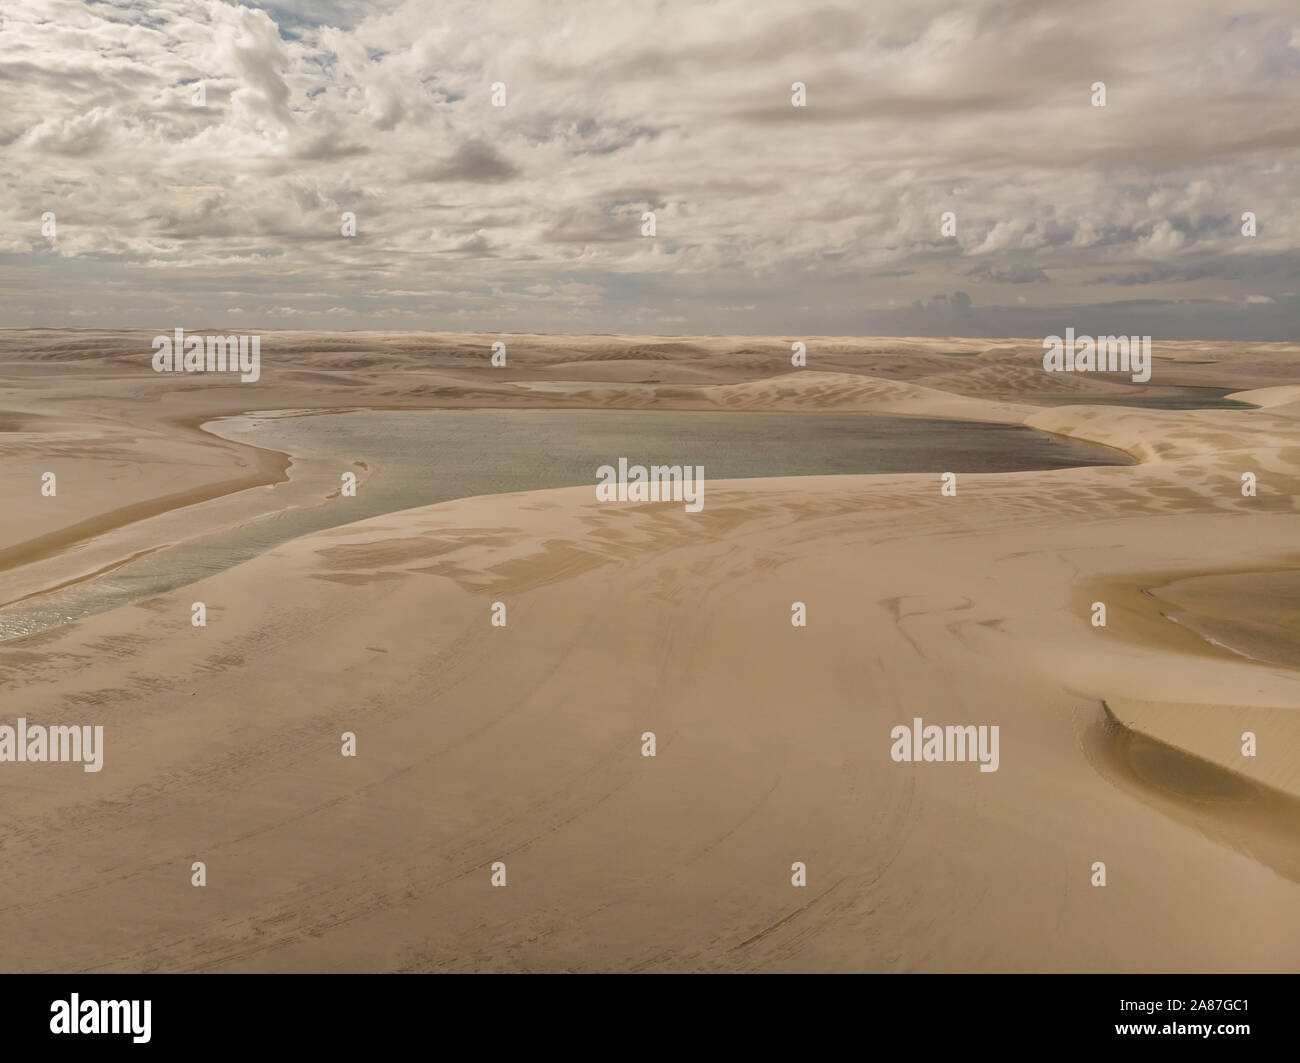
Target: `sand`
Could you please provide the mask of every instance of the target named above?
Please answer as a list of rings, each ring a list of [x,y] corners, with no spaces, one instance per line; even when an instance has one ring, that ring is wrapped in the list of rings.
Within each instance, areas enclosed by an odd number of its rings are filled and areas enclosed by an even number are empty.
[[[149,333],[38,331],[0,333],[0,438],[6,506],[0,519],[0,601],[7,602],[273,506],[289,458],[217,439],[197,427],[216,415],[250,410],[502,406],[889,412],[1019,423],[1124,449],[1138,465],[963,477],[953,498],[929,474],[710,481],[705,506],[596,504],[591,487],[480,497],[375,518],[311,535],[180,591],[0,645],[3,719],[105,726],[105,767],[0,764],[0,968],[19,971],[1300,971],[1300,678],[1284,632],[1297,630],[1293,573],[1300,568],[1300,362],[1294,345],[1157,344],[1153,384],[1234,388],[1258,410],[1157,411],[1087,404],[1088,396],[1132,392],[1121,379],[1043,374],[1035,341],[810,339],[810,370],[790,370],[788,337],[508,337],[510,366],[489,368],[490,335],[268,333],[258,385],[149,372]],[[1000,765],[894,763],[889,731],[912,721],[1000,726]],[[594,380],[592,388],[545,393],[516,382]],[[56,500],[38,493],[45,469],[59,474]],[[208,627],[190,626],[191,602],[206,602]],[[1080,405],[1034,406],[1070,388]],[[358,757],[340,756],[342,732],[357,734]],[[807,603],[808,627],[791,627],[794,601]],[[807,887],[791,886],[793,862],[807,864]],[[1257,734],[1257,756],[1242,756],[1242,731]],[[192,862],[206,863],[207,886],[191,886]],[[656,733],[657,757],[641,756],[643,732]],[[1107,627],[1089,623],[1097,600],[1107,603]],[[507,887],[490,885],[495,861],[506,863]],[[496,601],[508,606],[507,627],[489,622]],[[1240,493],[1245,471],[1257,473],[1257,496]],[[1107,885],[1091,886],[1095,861],[1106,863]]]

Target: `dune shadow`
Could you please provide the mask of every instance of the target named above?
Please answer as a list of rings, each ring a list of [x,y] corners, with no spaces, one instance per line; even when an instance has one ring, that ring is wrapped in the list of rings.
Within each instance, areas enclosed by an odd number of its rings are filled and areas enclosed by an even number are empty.
[[[1300,798],[1250,779],[1241,774],[1124,726],[1103,701],[1100,715],[1084,734],[1084,749],[1094,767],[1109,782],[1167,816],[1202,833],[1206,837],[1262,863],[1289,880],[1300,883]]]

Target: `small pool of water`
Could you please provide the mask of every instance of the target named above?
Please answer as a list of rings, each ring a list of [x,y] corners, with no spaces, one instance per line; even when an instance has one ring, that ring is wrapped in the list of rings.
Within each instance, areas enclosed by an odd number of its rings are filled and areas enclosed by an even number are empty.
[[[1051,406],[1084,404],[1121,406],[1162,410],[1227,409],[1257,409],[1253,404],[1226,398],[1234,390],[1205,387],[1184,387],[1180,388],[1163,388],[1157,393],[1146,394],[1098,396],[1036,396],[1031,400],[1034,404]]]

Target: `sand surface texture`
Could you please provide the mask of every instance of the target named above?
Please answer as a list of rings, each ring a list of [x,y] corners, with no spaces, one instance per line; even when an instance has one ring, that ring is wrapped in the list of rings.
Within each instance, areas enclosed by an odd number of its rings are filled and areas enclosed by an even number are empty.
[[[488,367],[492,335],[266,333],[261,381],[151,372],[149,333],[35,330],[0,333],[0,603],[14,601],[272,508],[293,456],[222,441],[197,427],[217,415],[248,410],[473,407],[879,412],[1019,423],[1120,448],[1139,460],[1130,466],[960,477],[956,498],[932,474],[709,481],[704,507],[596,503],[593,487],[479,497],[396,513],[310,535],[179,591],[0,645],[1,722],[103,724],[105,768],[0,763],[0,969],[15,971],[722,971],[1300,971],[1300,347],[1157,342],[1151,387],[1229,387],[1258,409],[1150,410],[1088,402],[1138,391],[1121,376],[1043,373],[1036,341],[810,339],[808,370],[790,369],[790,338],[509,337],[509,368]],[[891,727],[933,722],[1000,726],[1000,767],[891,761]],[[58,474],[57,498],[40,496],[41,472]],[[208,627],[190,626],[191,602],[206,602]],[[357,734],[358,757],[340,756],[342,732]],[[507,864],[507,888],[490,886],[492,862]],[[1090,624],[1092,602],[1107,603],[1107,627]],[[807,628],[790,625],[794,601],[807,604]],[[191,886],[192,862],[207,864],[207,887]],[[507,603],[508,626],[489,624],[495,601]],[[807,887],[791,886],[793,862],[807,864]],[[657,757],[641,756],[643,732],[656,733]],[[1257,735],[1257,757],[1242,756],[1242,732]],[[339,484],[335,469],[321,476],[321,501]],[[1079,404],[1047,407],[1035,399],[1069,394]],[[1242,496],[1241,473],[1257,474],[1257,495]],[[1107,886],[1090,885],[1095,861],[1106,863]]]

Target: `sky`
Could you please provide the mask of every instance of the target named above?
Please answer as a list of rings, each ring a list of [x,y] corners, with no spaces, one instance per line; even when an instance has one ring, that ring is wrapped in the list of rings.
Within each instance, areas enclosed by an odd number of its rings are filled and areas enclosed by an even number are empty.
[[[1294,340],[1300,302],[1300,6],[1287,2],[985,0],[834,2],[595,0],[292,0],[264,6],[209,0],[5,0],[0,20],[0,327],[437,329],[500,332],[1041,337],[1075,331],[1179,339]]]

